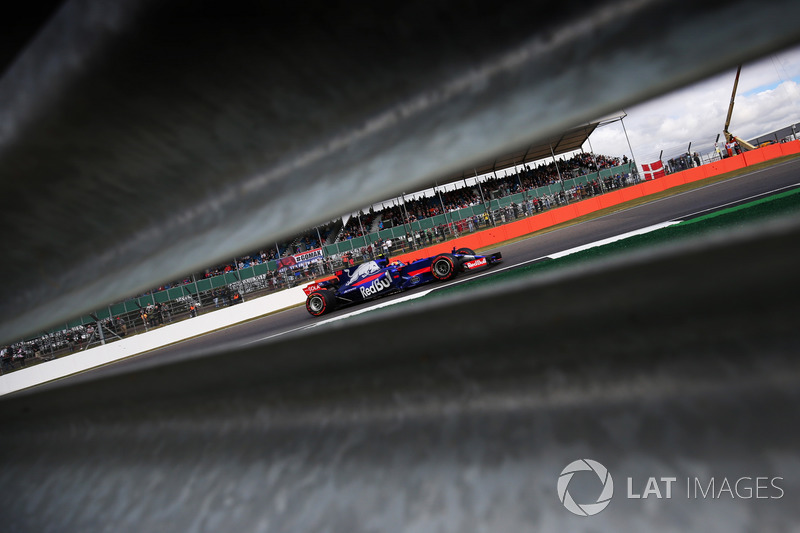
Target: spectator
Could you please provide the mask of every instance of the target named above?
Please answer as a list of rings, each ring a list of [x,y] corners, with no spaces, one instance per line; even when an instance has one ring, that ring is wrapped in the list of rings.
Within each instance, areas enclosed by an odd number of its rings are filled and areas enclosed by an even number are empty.
[[[13,370],[13,352],[11,346],[5,346],[0,352],[0,357],[2,360],[2,372]]]
[[[127,326],[124,320],[123,321],[118,315],[115,319],[115,327],[117,334],[121,337],[125,337],[127,333]]]

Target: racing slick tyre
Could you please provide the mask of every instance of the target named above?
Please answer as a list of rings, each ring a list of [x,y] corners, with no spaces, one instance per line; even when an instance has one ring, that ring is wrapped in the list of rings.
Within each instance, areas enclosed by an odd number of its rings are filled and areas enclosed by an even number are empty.
[[[469,255],[473,256],[476,255],[475,251],[469,248],[458,248],[455,253],[459,255]]]
[[[313,291],[307,298],[306,305],[307,311],[313,316],[320,316],[334,309],[335,307],[335,296],[328,290]]]
[[[455,276],[457,264],[453,254],[445,253],[447,254],[440,254],[433,259],[431,263],[431,275],[436,279],[440,281],[446,281],[451,279]]]

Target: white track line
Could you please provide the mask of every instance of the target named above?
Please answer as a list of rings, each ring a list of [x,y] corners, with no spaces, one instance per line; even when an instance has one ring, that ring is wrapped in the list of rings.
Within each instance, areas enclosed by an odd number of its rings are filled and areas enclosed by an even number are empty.
[[[385,307],[423,297],[430,293],[436,289],[430,289],[418,292],[399,298],[356,310],[349,313],[326,319],[307,325],[292,329],[265,337],[250,341],[246,344],[251,344],[263,341],[290,333],[305,330],[340,320]]]
[[[643,228],[598,241],[549,255],[550,259],[555,259],[567,256],[572,254],[608,244],[631,237],[641,235],[655,231],[680,223],[680,221],[670,221]]]
[[[381,308],[424,297],[436,290],[490,275],[544,259],[555,259],[631,237],[644,234],[671,226],[681,221],[669,221],[629,232],[553,254],[511,265],[499,268],[495,268],[483,273],[470,276],[444,285],[418,292],[388,301],[382,302],[341,315],[310,324],[288,330],[261,338],[250,341],[246,345],[257,343],[280,336],[312,328],[333,322],[345,319]]]
[[[723,209],[728,206],[732,205],[745,203],[749,200],[753,200],[762,197],[775,194],[781,191],[788,189],[797,188],[800,184],[800,183],[794,183],[796,184],[789,185],[772,190],[735,201],[723,204],[710,208],[689,214],[680,218],[687,218],[711,211]]]

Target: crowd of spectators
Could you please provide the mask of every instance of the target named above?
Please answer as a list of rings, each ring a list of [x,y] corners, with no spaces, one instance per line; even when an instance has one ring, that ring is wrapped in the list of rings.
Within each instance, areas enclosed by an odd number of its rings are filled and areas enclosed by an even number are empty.
[[[384,209],[376,213],[370,211],[370,217],[381,216],[379,229],[410,223],[430,217],[480,204],[495,198],[503,197],[559,183],[559,179],[566,180],[593,173],[606,168],[611,168],[621,164],[620,158],[582,153],[556,163],[552,162],[534,167],[528,165],[508,171],[503,171],[504,176],[490,176],[479,185],[465,186],[447,191],[436,191],[432,194],[408,200]],[[627,157],[624,157],[622,163],[627,163]],[[357,237],[361,233],[353,232]]]
[[[306,231],[302,234],[289,240],[278,243],[271,247],[264,248],[258,251],[235,258],[230,261],[205,269],[201,272],[188,275],[183,278],[166,283],[140,296],[147,294],[189,284],[195,281],[209,278],[277,260],[281,258],[318,248],[326,243],[337,226],[337,221],[333,221],[326,224]]]
[[[383,206],[377,211],[374,207],[350,217],[343,226],[340,219],[308,230],[298,236],[232,260],[160,286],[139,296],[188,284],[204,279],[266,263],[314,249],[333,242],[339,242],[363,236],[375,231],[411,223],[430,217],[481,204],[493,199],[556,184],[561,180],[566,180],[597,172],[602,169],[611,168],[628,162],[627,156],[621,158],[585,153],[579,153],[570,157],[533,166],[529,164],[504,171],[502,176],[492,175],[469,187],[465,181],[463,186],[446,191],[439,189],[430,194],[403,200],[394,200],[393,205]],[[579,199],[589,195],[599,194],[603,185],[608,189],[618,187],[618,178],[607,177],[602,185],[597,178],[584,186],[573,187],[561,193],[565,200]],[[559,201],[551,196],[550,200],[542,198],[542,204]]]
[[[374,232],[373,224],[381,211],[376,212],[373,206],[365,214],[363,210],[350,217],[344,225],[335,240],[339,242],[363,236],[370,233]]]
[[[567,159],[562,159],[558,163],[552,162],[533,167],[529,165],[509,171],[505,171],[502,177],[490,176],[479,185],[458,187],[448,191],[435,191],[431,194],[411,199],[395,200],[393,205],[376,210],[371,207],[366,214],[362,211],[350,218],[340,232],[336,240],[343,241],[388,228],[480,204],[491,199],[510,195],[558,183],[560,178],[565,180],[593,173],[603,169],[615,167],[621,164],[620,158],[582,153]],[[624,157],[622,163],[627,163],[627,157]],[[377,227],[372,226],[377,219]]]
[[[156,291],[187,284],[197,280],[211,277],[265,263],[317,248],[332,241],[339,242],[363,236],[378,230],[415,222],[430,217],[483,203],[493,199],[556,184],[561,180],[571,179],[629,162],[626,157],[620,158],[579,152],[571,157],[532,166],[530,164],[503,171],[503,176],[489,176],[478,185],[464,185],[448,191],[438,190],[431,194],[401,201],[395,199],[394,204],[377,210],[374,207],[350,217],[344,225],[337,221],[332,221],[322,226],[308,230],[294,238],[206,269],[202,272],[158,287]],[[583,187],[567,192],[570,198],[581,198],[584,194]]]

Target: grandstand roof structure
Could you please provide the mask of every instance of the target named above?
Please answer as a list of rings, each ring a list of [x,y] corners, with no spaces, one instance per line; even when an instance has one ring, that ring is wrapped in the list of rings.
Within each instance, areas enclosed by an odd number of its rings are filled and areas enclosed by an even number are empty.
[[[501,171],[505,169],[579,150],[590,136],[601,123],[600,121],[595,121],[569,129],[540,141],[528,145],[524,148],[507,153],[473,167],[471,172],[465,169],[461,174],[453,174],[437,182],[441,185],[456,181],[476,175],[480,176],[495,171]]]
[[[605,115],[595,120],[569,128],[533,143],[529,143],[522,148],[508,152],[459,171],[433,181],[429,186],[442,186],[479,176],[543,160],[564,154],[581,150],[584,144],[597,128],[614,122],[623,120],[628,114],[621,110],[617,112]]]

